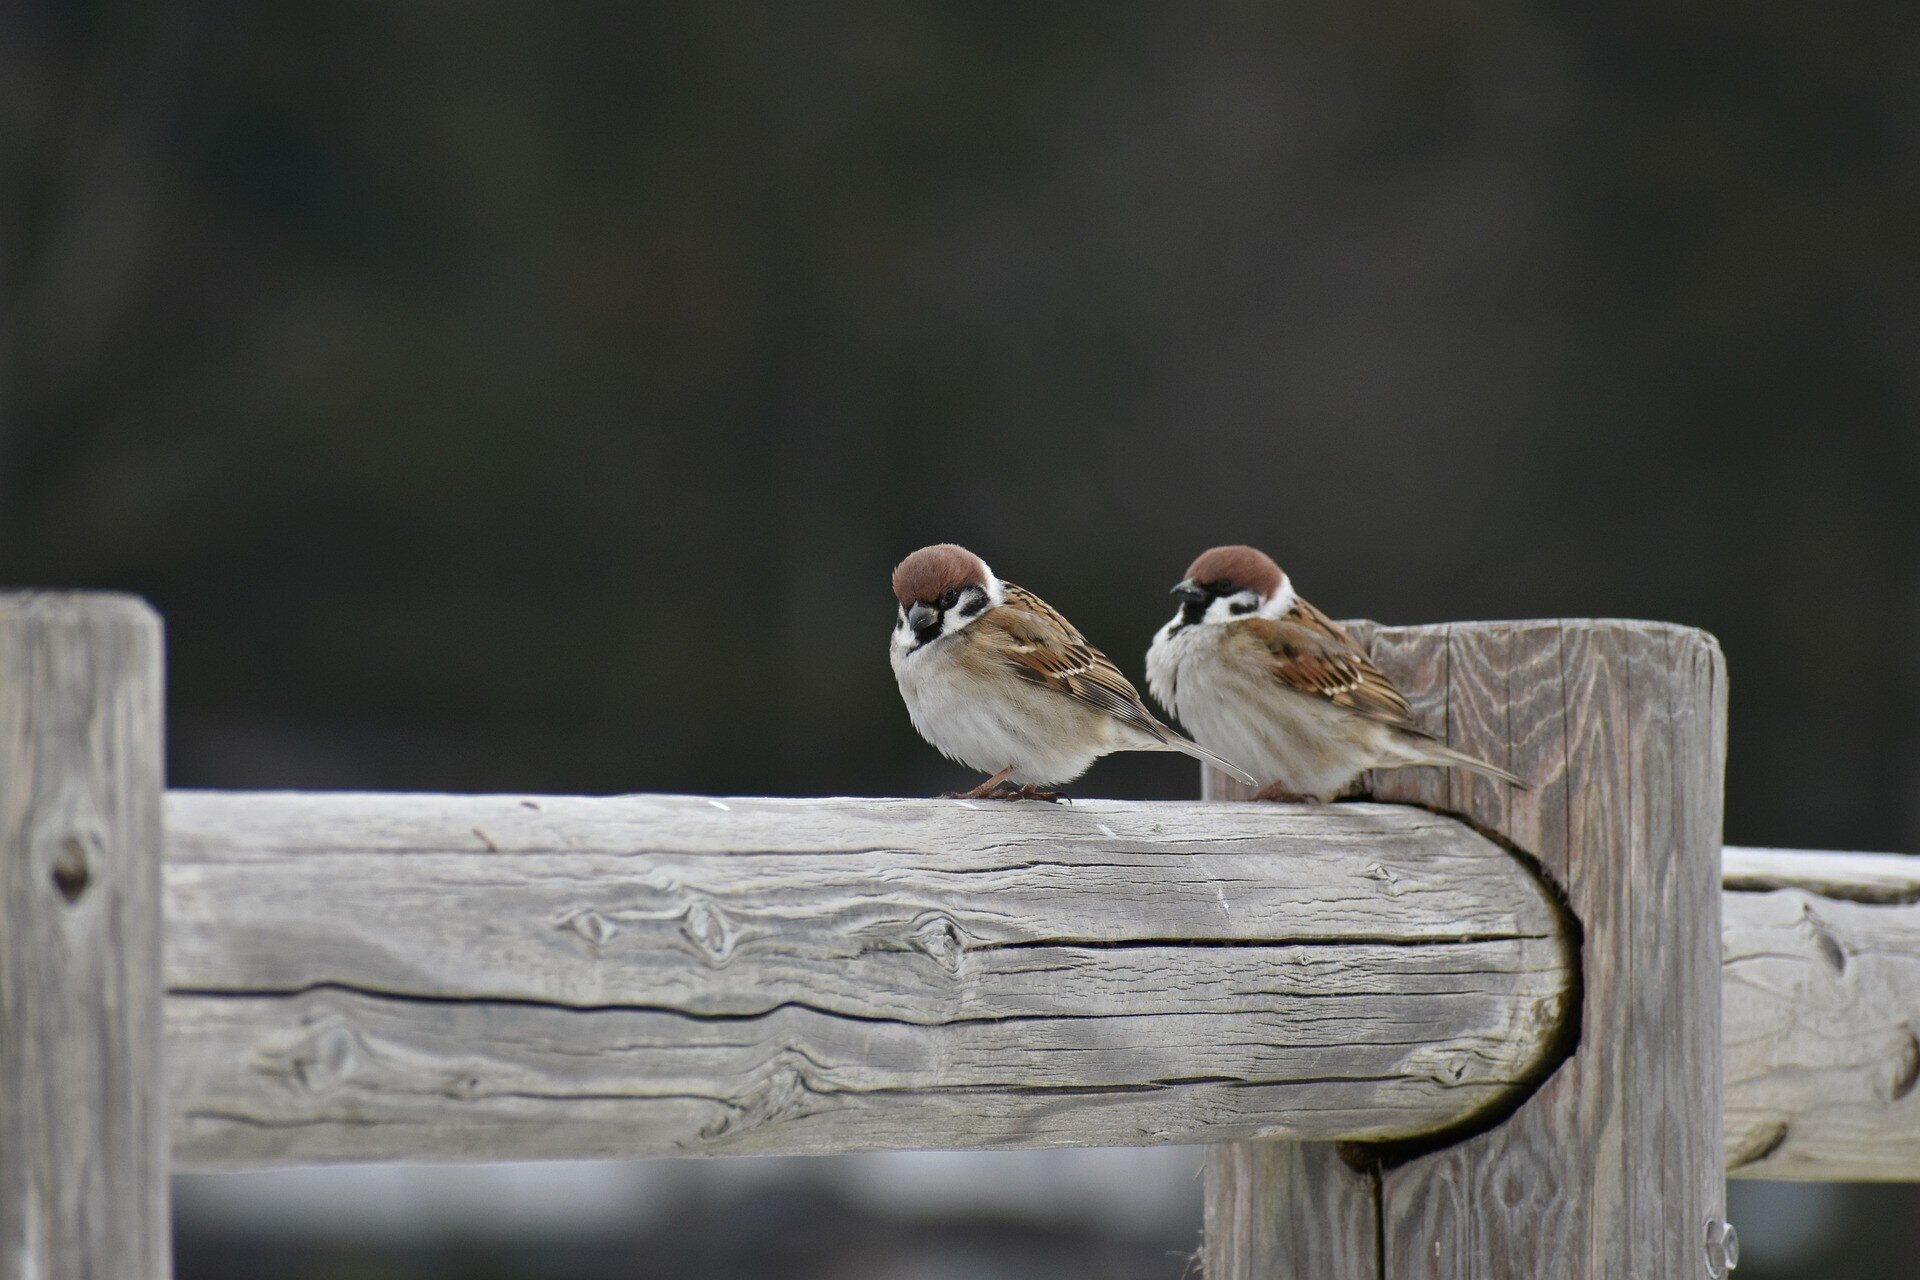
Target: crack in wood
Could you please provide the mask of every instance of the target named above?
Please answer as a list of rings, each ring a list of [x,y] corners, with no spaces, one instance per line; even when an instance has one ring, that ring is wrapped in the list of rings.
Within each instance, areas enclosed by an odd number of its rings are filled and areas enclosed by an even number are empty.
[[[977,1015],[924,1020],[840,1010],[804,1000],[786,999],[749,1011],[714,1012],[641,1002],[574,1002],[510,996],[458,996],[377,988],[357,983],[321,981],[293,986],[244,988],[169,987],[167,997],[224,1001],[291,1001],[331,993],[379,1002],[461,1007],[481,1010],[491,1007],[541,1010],[567,1015],[633,1014],[662,1016],[710,1024],[759,1022],[795,1011],[846,1022],[928,1028],[996,1024],[1008,1025],[1220,1017],[1218,1009],[1165,1009],[1104,1012],[1050,1011],[1045,1013]],[[1431,1038],[1404,1041],[1372,1039],[1366,1042],[1373,1047],[1431,1046]]]
[[[1487,943],[1541,941],[1556,937],[1552,934],[1521,932],[1484,932],[1436,937],[1415,937],[1349,934],[1319,938],[1145,938],[1103,939],[1037,938],[969,944],[968,951],[993,951],[1055,948],[1077,950],[1182,949],[1299,949],[1348,947],[1415,948],[1461,947]]]
[[[1894,907],[1920,905],[1920,882],[1907,885],[1868,882],[1850,883],[1840,880],[1808,881],[1791,872],[1773,874],[1751,871],[1731,872],[1723,873],[1722,886],[1726,893],[1747,894],[1791,893],[1862,905]],[[1837,859],[1842,855],[1829,855]]]

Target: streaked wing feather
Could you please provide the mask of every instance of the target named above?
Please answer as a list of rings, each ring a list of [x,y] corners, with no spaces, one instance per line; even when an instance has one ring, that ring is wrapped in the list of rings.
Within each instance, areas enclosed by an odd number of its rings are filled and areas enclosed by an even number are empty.
[[[1096,648],[1054,608],[1027,590],[1005,583],[1005,603],[983,615],[976,625],[994,628],[1004,636],[1003,653],[1020,677],[1070,696],[1164,742],[1170,733],[1146,707],[1137,691],[1106,655]]]
[[[1415,723],[1409,702],[1342,629],[1309,603],[1300,600],[1285,617],[1277,619],[1254,618],[1235,625],[1237,630],[1259,645],[1263,662],[1274,677],[1291,689],[1325,699],[1338,706],[1411,732],[1431,737]]]

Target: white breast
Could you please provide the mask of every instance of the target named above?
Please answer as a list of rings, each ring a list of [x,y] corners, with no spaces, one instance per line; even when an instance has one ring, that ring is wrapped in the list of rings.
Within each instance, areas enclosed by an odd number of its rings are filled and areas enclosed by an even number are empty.
[[[1269,673],[1232,659],[1222,646],[1233,624],[1187,626],[1170,635],[1171,622],[1157,636],[1146,661],[1150,688],[1197,742],[1248,769],[1264,782],[1277,782],[1287,790],[1327,797],[1339,794],[1366,767],[1378,729],[1314,696],[1285,689]]]
[[[1079,707],[1069,698],[1014,677],[986,678],[961,661],[958,646],[968,642],[964,631],[909,650],[897,636],[891,652],[892,666],[915,729],[946,756],[990,776],[1012,766],[1016,785],[1055,786],[1079,777],[1096,758],[1130,743],[1120,742],[1117,721]]]

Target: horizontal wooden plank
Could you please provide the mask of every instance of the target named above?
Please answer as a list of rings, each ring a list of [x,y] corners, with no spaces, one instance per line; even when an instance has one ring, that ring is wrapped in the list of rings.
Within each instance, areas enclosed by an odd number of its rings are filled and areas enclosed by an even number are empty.
[[[1447,1127],[1528,1087],[1570,999],[1574,975],[1556,906],[1521,861],[1462,825],[1411,807],[1079,803],[1069,806],[928,801],[172,793],[168,803],[168,1063],[179,1167],[208,1169],[338,1160],[442,1160],[925,1147],[1108,1145],[1267,1136],[1317,1140],[1403,1138]]]
[[[1724,990],[1727,1164],[1730,1177],[1802,1180],[1920,1180],[1920,930],[1920,859],[1895,856],[1727,848],[1724,857]]]
[[[1920,859],[1904,854],[1835,852],[1727,846],[1723,851],[1723,888],[1731,892],[1762,893],[1780,890],[1798,890],[1821,897],[1883,905],[1905,905],[1920,901]]]

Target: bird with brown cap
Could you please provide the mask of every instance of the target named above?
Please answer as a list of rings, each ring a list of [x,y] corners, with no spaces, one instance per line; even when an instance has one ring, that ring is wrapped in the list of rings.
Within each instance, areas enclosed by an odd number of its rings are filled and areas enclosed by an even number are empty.
[[[1174,731],[1154,716],[1118,668],[1059,613],[1033,593],[997,578],[979,556],[952,543],[917,550],[894,569],[893,586],[899,607],[891,645],[892,666],[915,729],[944,755],[990,776],[976,788],[951,798],[1058,799],[1053,789],[1080,776],[1098,758],[1120,750],[1176,751],[1207,762],[1257,786],[1243,770]]]

